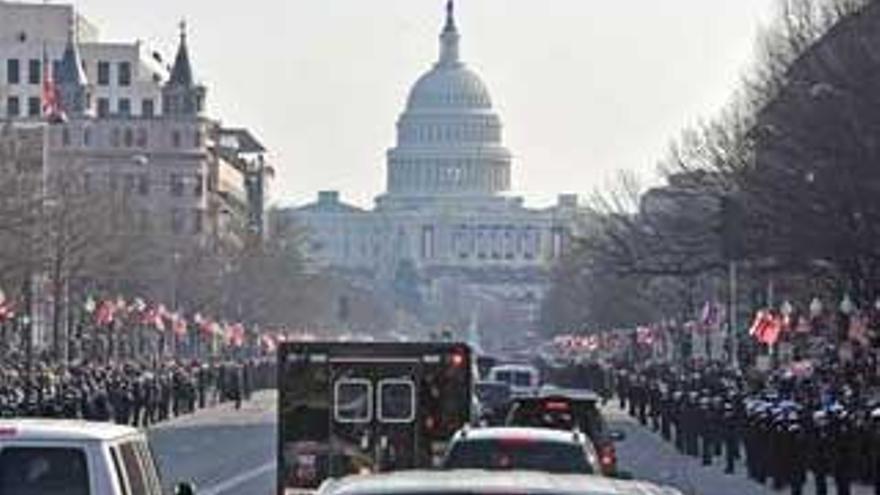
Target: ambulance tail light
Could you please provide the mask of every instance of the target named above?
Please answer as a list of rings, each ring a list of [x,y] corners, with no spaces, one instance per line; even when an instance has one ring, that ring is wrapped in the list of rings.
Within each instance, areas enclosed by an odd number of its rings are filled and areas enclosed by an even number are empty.
[[[463,367],[466,363],[466,358],[464,354],[458,351],[454,351],[450,356],[449,361],[453,368],[459,368]]]

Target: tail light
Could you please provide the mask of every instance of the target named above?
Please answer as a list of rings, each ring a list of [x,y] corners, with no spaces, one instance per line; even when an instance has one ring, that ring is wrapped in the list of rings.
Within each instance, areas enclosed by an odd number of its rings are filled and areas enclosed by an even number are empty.
[[[600,448],[599,459],[601,468],[604,474],[608,475],[613,474],[616,470],[616,450],[613,444],[608,444]]]
[[[462,353],[458,352],[454,352],[450,357],[450,362],[453,367],[457,368],[461,367],[465,364],[466,358]]]
[[[568,402],[562,401],[549,401],[544,404],[545,410],[550,411],[569,411],[570,407]]]

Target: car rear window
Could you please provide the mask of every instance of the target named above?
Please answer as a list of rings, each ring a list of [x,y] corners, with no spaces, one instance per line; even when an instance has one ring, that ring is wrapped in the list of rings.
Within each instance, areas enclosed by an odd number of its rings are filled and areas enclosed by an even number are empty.
[[[570,430],[576,428],[586,433],[595,442],[602,442],[606,433],[604,420],[595,403],[591,401],[571,401],[563,399],[542,399],[538,400],[521,400],[516,403],[509,414],[506,424],[510,426],[535,427]],[[547,407],[554,404],[565,405],[564,407]]]
[[[0,494],[31,495],[89,495],[90,491],[87,460],[85,454],[81,449],[71,448],[8,447],[0,451]]]
[[[552,442],[527,439],[494,440],[473,440],[456,442],[452,447],[445,463],[447,469],[525,470],[532,470],[556,473],[569,473],[592,474],[593,470],[587,461],[585,452],[581,446],[573,443]]]
[[[513,385],[520,387],[528,387],[532,385],[531,374],[527,372],[516,372],[513,377]]]

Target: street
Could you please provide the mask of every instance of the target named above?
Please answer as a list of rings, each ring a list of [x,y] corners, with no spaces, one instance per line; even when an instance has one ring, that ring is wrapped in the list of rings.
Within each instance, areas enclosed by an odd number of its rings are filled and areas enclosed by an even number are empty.
[[[201,495],[267,495],[275,493],[275,392],[259,392],[238,411],[228,403],[168,422],[150,430],[150,437],[165,482],[169,487],[180,481],[194,481]],[[741,463],[735,475],[725,475],[717,461],[712,467],[703,467],[698,460],[679,454],[672,446],[619,410],[613,402],[603,409],[610,427],[626,432],[626,440],[618,444],[619,465],[622,470],[631,472],[635,478],[677,487],[686,495],[766,495],[780,493],[747,480]],[[867,495],[870,491],[867,487],[853,486],[853,493]],[[815,493],[809,483],[804,493]],[[832,483],[829,494],[835,493]]]
[[[255,394],[251,401],[243,402],[241,410],[236,411],[232,403],[227,403],[164,423],[150,430],[150,438],[164,482],[169,486],[181,481],[195,481],[199,494],[208,495],[239,494],[273,494],[275,487],[275,393],[263,391]]]

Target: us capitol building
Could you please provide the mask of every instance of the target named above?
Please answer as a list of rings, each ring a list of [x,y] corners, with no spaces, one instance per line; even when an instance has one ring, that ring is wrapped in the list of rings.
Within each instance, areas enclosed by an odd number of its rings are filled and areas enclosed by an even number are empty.
[[[560,195],[557,205],[544,209],[528,209],[520,197],[511,196],[511,154],[502,142],[502,124],[485,84],[460,58],[460,38],[450,0],[440,40],[439,60],[414,84],[397,125],[397,145],[387,152],[387,191],[376,199],[373,210],[365,210],[342,202],[337,191],[320,191],[316,202],[287,211],[287,216],[307,234],[306,254],[314,264],[344,274],[363,286],[387,289],[399,299],[403,289],[413,292],[401,298],[417,302],[424,321],[431,325],[473,326],[477,321],[484,337],[532,330],[539,314],[541,300],[548,287],[550,268],[563,252],[579,213],[576,195]]]

